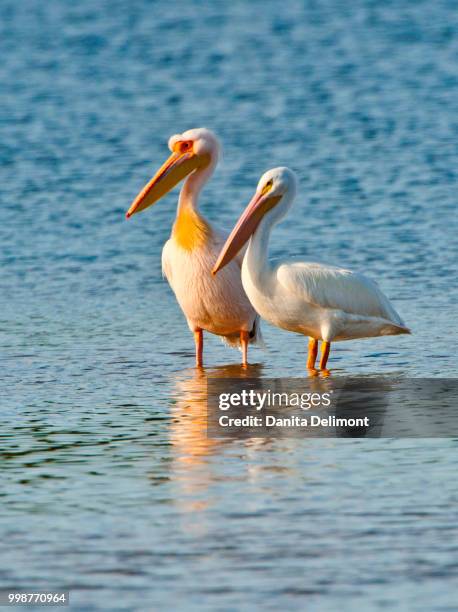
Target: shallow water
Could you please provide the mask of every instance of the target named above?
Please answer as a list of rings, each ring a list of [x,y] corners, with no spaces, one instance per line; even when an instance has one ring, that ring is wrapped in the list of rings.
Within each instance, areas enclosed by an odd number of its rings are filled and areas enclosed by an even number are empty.
[[[176,193],[127,223],[123,215],[133,197],[166,156],[168,135],[201,124],[216,130],[224,145],[224,161],[202,195],[202,210],[222,227],[230,227],[250,197],[261,173],[274,165],[290,165],[300,176],[300,193],[293,214],[272,234],[273,257],[297,256],[358,269],[377,279],[415,335],[337,344],[330,359],[334,377],[457,377],[456,305],[458,116],[458,16],[453,2],[307,2],[257,2],[154,4],[146,2],[4,2],[0,5],[0,200],[2,205],[0,294],[2,465],[0,529],[4,561],[0,568],[0,585],[27,588],[69,588],[74,609],[292,609],[455,609],[457,585],[456,440],[330,440],[214,441],[205,437],[205,376],[304,376],[305,340],[263,325],[268,352],[252,349],[248,373],[238,367],[239,355],[210,336],[205,343],[206,372],[194,371],[192,338],[160,270],[160,253],[173,221]]]

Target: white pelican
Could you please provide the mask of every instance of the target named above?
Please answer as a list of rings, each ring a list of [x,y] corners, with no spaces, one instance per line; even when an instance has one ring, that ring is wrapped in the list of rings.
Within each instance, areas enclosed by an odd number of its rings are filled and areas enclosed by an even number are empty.
[[[203,348],[203,330],[221,336],[229,345],[241,347],[243,365],[247,364],[247,343],[260,341],[259,318],[250,303],[244,291],[241,280],[241,258],[231,263],[215,284],[211,274],[211,268],[227,236],[210,225],[198,211],[198,197],[202,188],[214,171],[219,155],[219,144],[215,135],[208,129],[198,128],[171,137],[168,144],[172,154],[137,196],[126,214],[128,218],[154,204],[187,176],[180,193],[176,218],[170,239],[165,243],[162,253],[162,269],[184,313],[195,340],[197,366],[202,366]]]
[[[268,244],[271,230],[289,210],[296,194],[297,178],[289,168],[280,167],[268,171],[261,178],[254,196],[231,233],[214,266],[214,275],[235,257],[245,243],[250,239],[243,261],[242,270],[242,280],[244,288],[252,304],[261,317],[280,328],[310,336],[307,367],[314,371],[318,348],[318,339],[323,341],[319,368],[326,371],[331,342],[385,335],[405,334],[410,332],[376,283],[362,275],[344,269],[308,262],[284,263],[274,267],[268,263]]]

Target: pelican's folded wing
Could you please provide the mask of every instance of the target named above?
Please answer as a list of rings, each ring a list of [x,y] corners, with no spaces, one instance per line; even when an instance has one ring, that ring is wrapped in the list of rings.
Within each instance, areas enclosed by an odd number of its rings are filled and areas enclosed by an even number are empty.
[[[315,263],[298,262],[280,265],[277,269],[277,280],[290,293],[300,296],[309,303],[319,307],[340,310],[350,314],[378,317],[389,320],[397,325],[404,326],[403,322],[386,297],[381,291],[376,283],[361,274],[352,272],[348,270]]]

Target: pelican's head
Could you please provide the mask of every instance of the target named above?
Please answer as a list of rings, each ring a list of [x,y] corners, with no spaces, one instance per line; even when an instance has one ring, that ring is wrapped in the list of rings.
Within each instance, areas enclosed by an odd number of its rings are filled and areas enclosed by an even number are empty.
[[[227,240],[212,271],[214,275],[233,259],[255,231],[263,220],[271,226],[279,221],[288,211],[295,197],[297,185],[297,179],[295,173],[287,167],[278,167],[265,172],[259,182],[254,196],[242,214]]]
[[[170,138],[168,144],[171,155],[136,197],[126,214],[127,218],[149,207],[165,195],[187,176],[199,169],[207,168],[212,169],[217,163],[220,147],[216,136],[209,130],[205,128],[190,129],[182,134],[176,134]]]

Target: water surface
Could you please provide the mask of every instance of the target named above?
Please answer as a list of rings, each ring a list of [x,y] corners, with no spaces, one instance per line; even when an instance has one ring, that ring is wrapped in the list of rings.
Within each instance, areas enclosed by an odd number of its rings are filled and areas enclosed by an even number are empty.
[[[204,373],[194,370],[192,337],[160,270],[160,253],[173,221],[177,193],[171,194],[152,209],[126,223],[124,214],[134,196],[166,157],[168,135],[202,124],[217,131],[225,148],[222,164],[202,195],[202,208],[210,219],[229,229],[250,197],[261,173],[278,164],[291,166],[300,176],[300,192],[294,211],[272,235],[272,257],[296,256],[362,270],[376,279],[414,332],[413,336],[336,344],[330,363],[336,377],[456,377],[456,268],[458,133],[458,18],[454,2],[291,1],[210,3],[89,2],[68,3],[3,0],[0,9],[0,147],[2,223],[0,227],[1,458],[0,525],[3,554],[0,583],[9,586],[70,588],[74,610],[128,610],[363,609],[454,610],[457,584],[457,457],[455,440],[331,440],[213,441],[205,437],[205,376],[304,376],[305,340],[263,325],[269,352],[253,349],[248,373],[238,367],[239,355],[211,336],[206,340]]]

